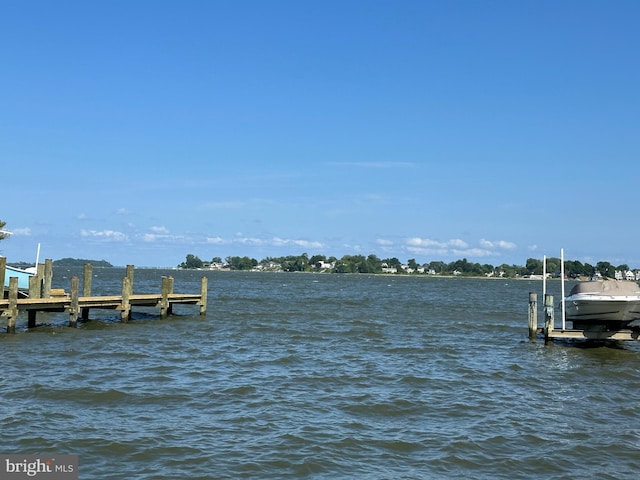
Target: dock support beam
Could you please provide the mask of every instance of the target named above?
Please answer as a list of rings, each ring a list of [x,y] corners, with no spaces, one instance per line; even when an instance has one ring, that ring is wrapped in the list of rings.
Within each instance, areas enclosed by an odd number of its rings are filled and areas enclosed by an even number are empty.
[[[6,257],[4,257],[0,256],[0,276],[3,280],[2,285],[2,294],[0,298],[4,299],[4,282],[6,271]]]
[[[537,314],[537,293],[533,292],[529,292],[529,300],[528,323],[529,337],[530,341],[535,341],[537,337],[537,327],[538,323]]]
[[[8,291],[9,308],[5,313],[8,317],[7,333],[15,333],[15,325],[17,317],[19,312],[17,304],[18,292],[18,277],[10,277],[9,292]]]
[[[70,297],[71,301],[69,311],[69,326],[74,328],[77,327],[77,321],[79,313],[79,280],[77,276],[73,276],[71,279],[71,288]]]
[[[124,276],[122,284],[122,292],[121,315],[121,321],[125,323],[131,318],[131,309],[130,298],[132,291],[132,284],[129,276]]]
[[[169,315],[171,315],[172,311],[172,305],[168,299],[169,294],[173,294],[174,281],[173,277],[169,276],[162,276],[162,286],[160,307],[161,311],[161,318],[165,319]]]
[[[204,316],[206,315],[207,305],[208,283],[208,278],[206,277],[202,277],[201,286],[201,293],[200,312],[200,316]]]
[[[553,295],[549,294],[545,294],[544,303],[544,312],[545,316],[544,331],[545,344],[546,344],[553,339],[549,338],[553,335],[555,320],[554,315],[554,304]]]
[[[29,277],[29,298],[41,298],[42,290],[42,277],[39,277],[37,274]],[[37,310],[27,310],[28,320],[28,328],[36,328]]]
[[[83,290],[82,297],[91,297],[92,281],[92,264],[85,264],[83,272]],[[83,321],[89,321],[89,308],[84,306],[81,310],[81,316]]]
[[[51,289],[53,273],[52,259],[45,259],[44,270],[44,283],[42,291],[42,298],[51,298]]]

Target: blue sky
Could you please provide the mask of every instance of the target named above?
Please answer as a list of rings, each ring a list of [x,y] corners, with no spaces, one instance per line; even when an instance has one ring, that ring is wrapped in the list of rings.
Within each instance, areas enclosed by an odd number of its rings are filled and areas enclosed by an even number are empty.
[[[474,262],[524,265],[528,257],[560,256],[585,262],[608,261],[640,268],[638,207],[640,132],[640,62],[640,2],[632,1],[245,1],[3,1],[0,19],[0,138],[4,192],[0,215],[13,235],[0,243],[0,253],[11,261],[34,260],[37,243],[42,243],[41,258],[104,259],[116,265],[175,266],[191,253],[205,260],[233,255],[250,256],[373,254],[422,261],[467,259]]]

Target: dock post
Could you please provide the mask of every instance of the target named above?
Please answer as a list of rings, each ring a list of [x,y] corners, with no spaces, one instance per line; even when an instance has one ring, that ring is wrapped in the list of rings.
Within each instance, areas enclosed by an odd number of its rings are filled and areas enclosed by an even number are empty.
[[[91,296],[92,284],[92,264],[85,264],[83,271],[83,291],[82,296],[86,297]]]
[[[537,293],[533,292],[529,292],[529,297],[528,323],[529,333],[529,338],[532,342],[536,340],[537,334],[537,327],[538,323],[537,316]]]
[[[544,327],[544,332],[545,344],[549,342],[552,338],[554,327],[555,320],[554,316],[554,312],[553,295],[549,294],[545,294],[544,303],[545,322]]]
[[[206,315],[207,303],[208,279],[205,275],[205,277],[202,277],[201,284],[201,291],[200,312],[200,316],[204,316]]]
[[[34,276],[29,277],[29,289],[28,294],[29,298],[40,298],[41,292],[41,281],[37,275],[32,275]],[[35,328],[36,326],[37,310],[27,310],[28,320],[28,328]]]
[[[131,310],[130,297],[132,289],[130,277],[126,276],[123,279],[122,286],[121,321],[126,323],[131,317]]]
[[[168,276],[168,281],[167,279],[168,287],[168,293],[173,295],[174,291],[174,277],[170,276]],[[172,316],[173,312],[173,304],[170,302],[168,302],[167,314]]]
[[[42,294],[42,298],[51,298],[51,288],[53,272],[52,263],[52,259],[45,259],[44,270],[44,282]]]
[[[36,266],[36,275],[38,279],[39,290],[37,298],[43,298],[44,279],[45,275],[45,264],[43,263],[38,263]]]
[[[173,283],[173,277],[162,276],[162,286],[160,306],[161,312],[161,318],[165,319],[171,312],[171,305],[168,299],[168,294],[172,293]]]
[[[29,298],[41,298],[42,294],[42,279],[37,274],[29,277],[29,290],[28,292]]]
[[[0,276],[3,280],[2,285],[2,294],[0,298],[4,299],[4,282],[6,270],[6,257],[0,256]]]
[[[29,277],[29,289],[28,294],[29,298],[41,298],[42,292],[42,277],[35,275]],[[36,328],[37,310],[27,310],[28,320],[28,328]]]
[[[79,280],[77,276],[72,276],[71,280],[70,295],[70,299],[71,301],[69,309],[69,326],[75,328],[77,327],[77,322],[79,311]]]
[[[18,314],[19,313],[17,305],[18,291],[18,277],[10,277],[9,289],[8,296],[9,303],[9,307],[7,311],[8,317],[7,333],[15,333],[15,325]]]
[[[91,296],[92,282],[92,264],[85,264],[83,271],[83,291],[82,296],[87,297]],[[82,321],[88,321],[89,317],[89,308],[84,306],[81,310]]]
[[[134,265],[127,265],[126,268],[126,276],[129,280],[131,293],[133,292],[134,278]]]

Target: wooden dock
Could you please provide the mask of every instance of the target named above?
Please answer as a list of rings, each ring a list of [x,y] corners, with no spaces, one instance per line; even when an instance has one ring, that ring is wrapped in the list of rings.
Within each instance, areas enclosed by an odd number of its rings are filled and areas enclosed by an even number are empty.
[[[7,293],[3,285],[3,294],[0,300],[0,317],[7,317],[7,333],[15,333],[16,320],[20,313],[26,312],[28,316],[28,328],[35,328],[37,312],[67,312],[69,316],[69,326],[76,327],[79,318],[88,321],[90,309],[100,309],[119,310],[122,323],[130,320],[133,307],[159,307],[161,317],[165,318],[172,313],[173,305],[180,304],[198,305],[200,316],[206,315],[207,299],[207,277],[202,278],[200,292],[195,294],[174,293],[174,278],[169,276],[162,276],[161,292],[157,294],[133,294],[133,280],[134,270],[133,265],[128,265],[122,283],[121,295],[91,296],[92,265],[88,264],[84,267],[82,292],[79,287],[80,282],[78,277],[72,277],[70,289],[68,293],[60,289],[51,289],[52,271],[52,260],[46,260],[44,264],[39,264],[37,274],[31,277],[28,294],[19,291],[16,277],[11,278]],[[6,258],[0,257],[0,277],[5,278]]]
[[[539,335],[543,336],[546,343],[552,342],[557,339],[599,341],[619,340],[623,341],[632,340],[640,340],[640,331],[627,329],[616,330],[608,329],[605,324],[600,325],[596,324],[588,329],[581,330],[575,329],[557,329],[555,326],[554,304],[553,295],[545,294],[543,311],[545,319],[542,327],[538,327],[537,310],[537,294],[532,291],[529,295],[529,313],[528,317],[529,337],[531,341],[535,341]]]

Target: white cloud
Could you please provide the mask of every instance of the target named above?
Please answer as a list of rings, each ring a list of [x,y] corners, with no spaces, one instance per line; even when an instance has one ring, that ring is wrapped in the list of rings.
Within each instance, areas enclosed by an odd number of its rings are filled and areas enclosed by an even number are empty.
[[[252,237],[236,237],[233,241],[244,245],[249,245],[258,246],[263,245],[264,241],[258,238]]]
[[[456,248],[463,249],[468,247],[467,243],[460,239],[452,239],[445,242],[435,240],[431,239],[426,239],[417,237],[414,237],[407,239],[406,244],[410,246],[419,249],[443,249]]]
[[[299,240],[293,240],[292,242],[296,245],[305,248],[322,248],[324,245],[320,242],[315,241]]]
[[[150,243],[166,237],[165,235],[158,235],[151,233],[147,233],[142,235],[142,238],[144,242],[146,242]]]
[[[130,211],[125,208],[121,208],[116,211],[117,216],[118,215],[130,215],[131,213]]]
[[[391,246],[395,243],[393,241],[385,239],[377,239],[376,242],[378,245],[385,246]]]
[[[495,252],[490,250],[478,248],[470,248],[466,249],[453,249],[452,252],[453,254],[466,257],[482,257],[495,255]]]
[[[445,241],[441,241],[425,238],[413,237],[407,239],[405,243],[406,250],[412,253],[417,254],[435,255],[465,257],[480,257],[495,256],[499,255],[501,250],[512,250],[517,247],[514,243],[502,240],[496,241],[490,241],[485,239],[481,239],[478,246],[472,246],[467,242],[461,239],[452,239]]]
[[[479,243],[483,247],[490,249],[497,248],[502,249],[511,250],[516,248],[516,244],[514,243],[502,240],[496,241],[490,241],[485,239],[481,239]]]
[[[320,242],[301,239],[286,239],[278,237],[274,237],[270,239],[263,239],[252,237],[237,236],[233,240],[234,243],[239,243],[244,245],[259,246],[269,246],[280,247],[289,245],[293,245],[304,248],[322,248],[325,246]],[[210,241],[208,238],[208,243],[227,243],[218,236],[215,241]]]
[[[460,239],[453,239],[448,241],[448,245],[456,248],[465,249],[468,247],[468,244],[464,241]]]
[[[150,226],[150,232],[146,233],[141,236],[144,242],[168,241],[171,242],[179,242],[190,241],[189,237],[181,235],[172,235],[166,227],[162,226]]]
[[[12,230],[12,234],[16,236],[30,236],[31,234],[31,229],[27,227],[23,228],[19,228]]]
[[[128,239],[127,235],[121,232],[110,230],[104,230],[100,231],[92,230],[86,230],[82,229],[80,233],[82,237],[87,237],[101,239],[109,241],[124,241]]]
[[[216,237],[207,237],[206,242],[206,243],[211,244],[222,244],[226,242],[220,237],[218,236]]]

